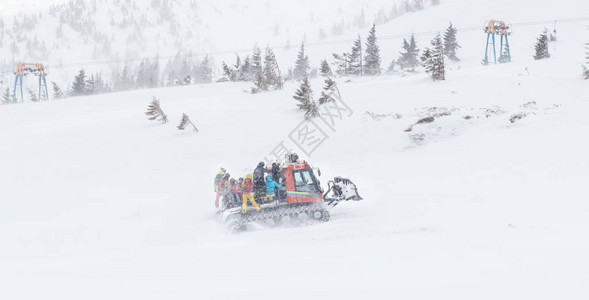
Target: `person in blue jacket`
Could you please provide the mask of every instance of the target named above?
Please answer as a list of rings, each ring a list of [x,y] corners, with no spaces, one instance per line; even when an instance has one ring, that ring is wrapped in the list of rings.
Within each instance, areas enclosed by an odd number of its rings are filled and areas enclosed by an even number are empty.
[[[265,182],[266,190],[266,199],[271,200],[274,198],[275,194],[275,188],[281,188],[282,186],[273,180],[271,175],[268,175],[266,178],[266,184]]]

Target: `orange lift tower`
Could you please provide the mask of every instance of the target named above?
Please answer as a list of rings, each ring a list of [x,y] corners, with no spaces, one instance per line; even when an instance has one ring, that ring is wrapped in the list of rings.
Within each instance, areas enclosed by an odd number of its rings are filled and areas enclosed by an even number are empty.
[[[510,48],[509,47],[508,36],[511,32],[508,32],[509,28],[504,21],[495,20],[491,20],[488,25],[483,29],[487,34],[487,40],[485,52],[485,57],[483,62],[484,66],[488,64],[489,48],[490,43],[493,49],[493,53],[494,63],[497,63],[496,49],[495,44],[495,35],[500,35],[500,51],[504,50],[503,42],[505,38],[505,44],[506,56],[501,51],[500,58],[500,62],[511,62]],[[491,44],[489,41],[490,37],[492,39]]]
[[[23,77],[29,74],[33,74],[38,77],[38,100],[49,100],[46,81],[46,73],[43,64],[39,63],[18,63],[15,74],[15,81],[13,93],[13,102],[16,103],[17,101],[17,87],[19,87],[20,93],[20,100],[21,104],[24,101],[22,87],[22,83]]]

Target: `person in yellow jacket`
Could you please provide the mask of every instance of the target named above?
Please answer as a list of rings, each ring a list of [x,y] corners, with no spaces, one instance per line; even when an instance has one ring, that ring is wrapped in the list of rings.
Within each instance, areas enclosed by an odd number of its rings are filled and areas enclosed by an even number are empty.
[[[242,213],[246,213],[247,211],[247,204],[249,200],[257,211],[260,211],[261,209],[257,203],[255,201],[253,195],[253,186],[252,175],[250,174],[249,173],[243,183],[242,209]]]

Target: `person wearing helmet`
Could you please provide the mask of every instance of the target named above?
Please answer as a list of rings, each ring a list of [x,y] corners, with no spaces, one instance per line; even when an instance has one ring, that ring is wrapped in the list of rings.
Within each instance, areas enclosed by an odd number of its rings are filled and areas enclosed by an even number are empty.
[[[265,193],[264,192],[265,185],[264,178],[265,173],[271,172],[264,167],[265,166],[264,162],[260,162],[253,172],[253,176],[254,192],[255,197],[263,197]]]
[[[219,188],[219,184],[221,181],[226,172],[227,171],[223,168],[220,168],[220,169],[219,173],[215,176],[214,181],[214,190],[216,193],[215,207],[218,208],[219,206],[219,199],[220,195]]]
[[[214,179],[214,189],[216,193],[218,190],[218,185],[221,180],[225,174],[226,172],[227,171],[223,168],[220,168],[220,170],[218,174],[217,173]]]
[[[242,213],[246,213],[247,212],[247,208],[248,200],[253,205],[256,210],[256,211],[260,211],[261,208],[259,206],[256,202],[253,195],[253,186],[252,175],[250,174],[249,173],[243,183],[243,192],[242,199],[243,197],[242,208]]]

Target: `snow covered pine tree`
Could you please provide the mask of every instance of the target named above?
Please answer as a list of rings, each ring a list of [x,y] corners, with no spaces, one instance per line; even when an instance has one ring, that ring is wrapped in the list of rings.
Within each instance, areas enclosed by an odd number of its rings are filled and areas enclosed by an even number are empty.
[[[543,33],[538,37],[537,42],[535,46],[535,54],[533,58],[536,60],[550,58],[550,55],[548,51],[548,36],[546,28]]]
[[[310,67],[309,63],[309,59],[307,55],[305,55],[304,42],[303,42],[298,53],[297,60],[296,60],[294,69],[292,74],[294,79],[301,79],[305,76],[309,74]]]
[[[431,74],[432,80],[445,80],[445,73],[444,52],[442,40],[438,33],[432,41],[431,40],[432,49],[426,48],[421,58],[422,64],[426,69],[426,73]]]
[[[369,76],[378,75],[381,73],[381,69],[380,65],[381,61],[380,52],[379,48],[377,44],[377,39],[376,35],[375,24],[373,24],[368,36],[366,44],[366,53],[364,58],[365,64],[364,73]]]
[[[292,97],[299,102],[297,105],[299,109],[305,111],[305,119],[310,119],[316,117],[318,114],[318,107],[312,97],[312,90],[307,76],[304,76],[300,86],[295,93],[296,94]]]

